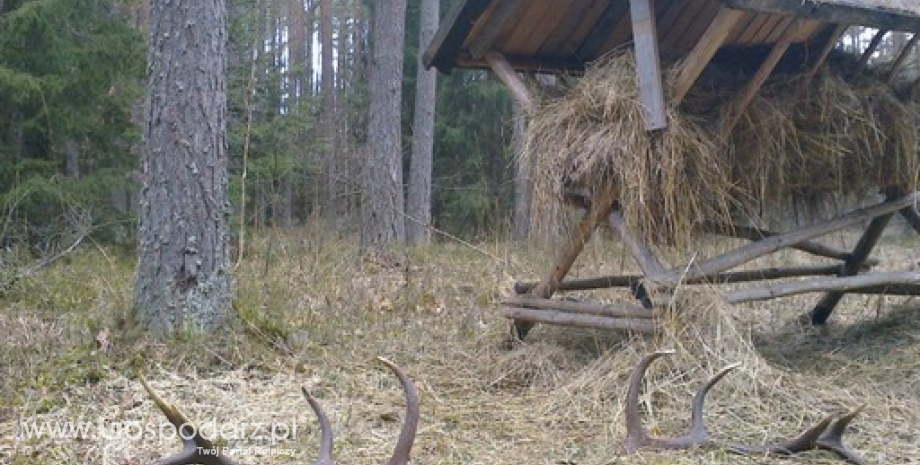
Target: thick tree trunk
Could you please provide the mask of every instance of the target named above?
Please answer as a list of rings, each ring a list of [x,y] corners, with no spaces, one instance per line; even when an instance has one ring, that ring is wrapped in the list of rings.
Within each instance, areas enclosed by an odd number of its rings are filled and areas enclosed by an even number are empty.
[[[368,155],[363,167],[362,212],[362,246],[371,248],[392,243],[405,243],[405,233],[402,168],[401,115],[401,93],[406,0],[374,1],[373,10],[373,58],[370,83],[371,98],[369,120],[369,140]]]
[[[515,99],[513,103],[512,121],[513,127],[512,141],[513,161],[514,193],[513,224],[512,237],[517,240],[526,239],[530,232],[530,218],[532,198],[532,186],[531,163],[524,153],[524,132],[526,128],[525,114],[521,104]]]
[[[408,216],[406,226],[407,239],[410,244],[422,244],[430,242],[432,157],[433,153],[437,74],[436,69],[426,69],[421,62],[422,53],[419,53],[413,132],[413,148],[410,169],[407,209]],[[422,0],[420,14],[419,51],[424,50],[431,40],[438,26],[439,14],[439,0]]]
[[[229,270],[227,217],[228,213],[227,184],[225,59],[226,55],[226,6],[223,0],[191,0],[180,2],[153,0],[151,4],[151,34],[147,96],[147,126],[141,166],[143,180],[139,216],[139,240],[135,295],[139,322],[152,331],[164,333],[180,330],[211,330],[225,322],[230,315],[233,290]]]

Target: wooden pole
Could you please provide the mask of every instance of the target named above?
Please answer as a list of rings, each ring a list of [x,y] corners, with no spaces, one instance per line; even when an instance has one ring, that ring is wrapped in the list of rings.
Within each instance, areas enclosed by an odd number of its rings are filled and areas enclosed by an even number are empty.
[[[739,238],[755,241],[768,237],[777,236],[779,233],[764,229],[753,227],[737,225],[726,225],[708,222],[703,225],[703,229],[713,234]],[[797,244],[793,244],[789,248],[798,250],[818,256],[841,260],[847,260],[850,256],[849,252],[836,249],[817,242],[809,241],[804,241]],[[876,266],[880,262],[876,259],[867,259],[866,266]]]
[[[640,92],[640,100],[643,105],[647,130],[658,130],[667,127],[667,114],[665,105],[658,46],[658,36],[653,5],[651,0],[630,0],[630,8],[637,69]]]
[[[823,66],[827,58],[834,49],[841,36],[845,33],[849,26],[846,24],[839,24],[834,27],[812,67],[807,74],[806,82],[813,79]]]
[[[828,295],[852,291],[857,292],[863,289],[874,292],[879,292],[890,286],[893,291],[900,286],[908,286],[901,289],[909,289],[915,292],[920,290],[920,271],[911,271],[907,272],[874,272],[860,275],[843,277],[821,278],[772,284],[730,292],[723,295],[723,300],[729,303],[736,303],[771,299],[791,295],[806,293],[830,291]]]
[[[488,52],[485,57],[491,68],[499,78],[509,89],[513,96],[527,113],[533,112],[535,106],[534,100],[529,89],[525,83],[503,55],[497,52]]]
[[[513,296],[502,302],[503,306],[563,311],[574,313],[611,317],[649,319],[655,317],[656,313],[643,307],[628,303],[606,304],[548,299],[544,299],[522,296]]]
[[[884,37],[889,31],[885,29],[881,29],[874,35],[860,59],[858,63],[856,71],[857,73],[865,69],[873,54],[874,54]]]
[[[920,38],[920,33],[915,33],[909,41],[900,52],[898,56],[891,66],[886,80],[888,84],[892,84],[897,76],[898,72],[911,53]]]
[[[532,324],[538,323],[615,330],[623,330],[641,332],[653,332],[655,328],[653,321],[646,319],[631,319],[589,315],[571,314],[550,310],[509,307],[502,307],[502,315],[517,321],[525,321]]]
[[[849,259],[845,261],[840,276],[852,276],[858,274],[865,261],[877,243],[895,212],[891,212],[875,218],[871,221],[865,232],[857,243]],[[811,313],[812,324],[824,324],[845,294],[843,291],[831,291],[826,294],[813,309]]]
[[[843,265],[827,265],[823,266],[814,266],[770,268],[721,273],[681,282],[686,285],[705,284],[727,284],[807,276],[836,275],[840,273]],[[620,276],[608,276],[593,278],[570,280],[562,282],[557,291],[572,291],[602,289],[616,287],[635,287],[644,277],[640,275],[622,275]],[[515,292],[522,294],[526,293],[538,284],[530,281],[529,283],[515,283]]]
[[[591,206],[587,211],[557,258],[549,275],[530,291],[530,295],[540,298],[547,298],[551,297],[567,274],[601,220],[608,216],[616,200],[617,196],[615,187],[607,184],[596,196],[592,201]],[[512,326],[512,337],[521,341],[533,327],[532,319],[519,321],[515,320]]]
[[[663,277],[665,283],[674,286],[678,285],[681,281],[689,281],[724,271],[754,259],[801,242],[834,232],[855,224],[900,210],[915,203],[920,197],[920,193],[915,192],[896,199],[887,201],[875,206],[858,209],[834,219],[774,236],[765,238],[737,249],[733,251],[705,261],[685,267],[674,268],[668,271]]]
[[[742,10],[734,9],[722,6],[716,16],[710,24],[704,34],[696,44],[691,52],[680,63],[671,97],[671,104],[675,107],[679,106],[700,75],[731,32],[745,14]]]

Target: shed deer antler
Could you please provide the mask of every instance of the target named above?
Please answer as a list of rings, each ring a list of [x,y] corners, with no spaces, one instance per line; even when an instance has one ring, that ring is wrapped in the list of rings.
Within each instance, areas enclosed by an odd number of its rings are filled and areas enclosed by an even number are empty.
[[[648,367],[655,360],[665,355],[673,354],[674,350],[660,350],[649,354],[641,359],[630,376],[625,402],[626,430],[626,449],[629,454],[643,448],[652,449],[682,449],[712,444],[706,429],[703,415],[705,398],[711,388],[730,371],[741,365],[738,363],[727,366],[712,376],[697,392],[692,402],[691,427],[687,434],[674,438],[658,438],[650,437],[644,427],[639,414],[639,390]],[[850,422],[856,417],[863,407],[863,406],[837,418],[830,416],[814,424],[794,438],[779,443],[759,446],[733,445],[727,449],[733,452],[746,455],[790,455],[810,450],[821,449],[831,451],[848,461],[857,465],[867,465],[862,458],[843,444],[842,436]]]
[[[153,390],[144,377],[140,375],[140,381],[150,397],[180,434],[183,442],[183,451],[175,455],[157,461],[153,465],[241,465],[213,447],[212,442],[204,437],[192,421],[179,409],[166,401]],[[418,392],[414,384],[398,366],[386,359],[378,357],[379,361],[386,365],[400,380],[407,401],[406,414],[395,448],[392,455],[385,465],[407,465],[415,438],[420,417]],[[318,401],[310,395],[306,389],[302,388],[304,396],[317,417],[320,425],[320,447],[317,461],[312,465],[335,465],[332,455],[333,445],[333,433],[330,421]]]

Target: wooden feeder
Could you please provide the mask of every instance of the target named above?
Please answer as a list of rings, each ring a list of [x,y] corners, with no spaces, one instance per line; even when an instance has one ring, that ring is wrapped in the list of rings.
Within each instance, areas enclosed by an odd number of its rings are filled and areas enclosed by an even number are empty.
[[[856,67],[865,67],[886,33],[893,31],[920,32],[920,1],[905,0],[603,0],[458,0],[447,14],[424,57],[425,63],[447,73],[453,68],[491,69],[507,86],[524,109],[535,109],[535,100],[524,78],[529,73],[577,73],[612,50],[631,45],[647,137],[668,129],[668,108],[679,108],[720,49],[754,47],[768,50],[747,82],[728,104],[726,129],[731,132],[793,44],[809,48],[805,76],[812,77],[821,72],[840,37],[852,25],[878,29],[867,50],[854,62]],[[850,211],[835,218],[782,233],[735,225],[714,225],[711,231],[752,241],[729,252],[685,266],[667,269],[646,241],[624,221],[615,185],[574,198],[586,210],[547,274],[538,282],[516,284],[516,295],[504,301],[503,314],[513,320],[513,336],[522,340],[535,323],[542,323],[638,331],[653,331],[657,312],[668,305],[669,293],[682,284],[752,282],[750,287],[721,294],[724,301],[734,303],[768,299],[802,293],[824,293],[810,314],[812,324],[823,324],[846,293],[902,295],[920,295],[920,272],[911,270],[892,272],[870,271],[877,262],[869,256],[893,215],[899,213],[920,234],[920,216],[917,211],[918,193],[902,186],[879,186],[886,198],[879,204]],[[641,269],[641,275],[566,280],[567,273],[598,225],[609,224]],[[775,268],[746,271],[729,270],[788,247],[840,261],[829,266]],[[637,303],[600,304],[552,299],[555,292],[606,288],[629,287]],[[813,241],[821,236],[869,223],[852,251],[837,250]],[[891,82],[919,37],[916,33],[889,68]],[[666,87],[660,56],[677,57],[677,71]],[[801,280],[773,281],[791,277],[808,277]]]

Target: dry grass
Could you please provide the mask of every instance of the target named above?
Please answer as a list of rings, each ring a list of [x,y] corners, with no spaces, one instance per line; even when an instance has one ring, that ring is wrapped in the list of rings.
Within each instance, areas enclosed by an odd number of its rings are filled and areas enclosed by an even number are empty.
[[[562,222],[559,198],[571,187],[591,193],[613,184],[628,224],[649,241],[686,250],[704,222],[743,223],[789,198],[815,205],[831,196],[863,197],[883,187],[896,186],[911,189],[920,183],[920,106],[914,98],[900,99],[889,86],[869,73],[845,80],[831,71],[806,82],[798,75],[776,73],[733,126],[733,102],[748,79],[732,68],[711,64],[680,109],[668,108],[668,128],[650,135],[646,130],[636,79],[634,58],[629,50],[621,50],[594,63],[561,96],[547,97],[531,115],[523,151],[535,166],[535,210],[531,216],[544,232],[553,232]]]
[[[18,286],[0,308],[3,364],[0,382],[0,464],[144,463],[178,449],[177,441],[138,440],[112,441],[97,437],[75,440],[17,439],[19,421],[95,421],[101,414],[107,422],[162,421],[135,378],[143,369],[155,387],[201,422],[297,422],[299,436],[278,446],[294,450],[294,458],[267,455],[243,458],[250,463],[309,463],[316,455],[315,421],[297,389],[304,384],[324,403],[338,431],[337,456],[343,463],[382,463],[395,440],[404,402],[395,379],[373,360],[376,355],[389,356],[408,371],[421,389],[423,419],[414,454],[415,464],[578,464],[582,465],[692,463],[839,463],[835,457],[816,451],[792,459],[742,458],[715,449],[623,455],[622,400],[629,371],[643,353],[667,346],[679,353],[653,366],[642,399],[649,428],[660,434],[676,434],[686,426],[690,400],[698,384],[723,365],[740,360],[745,365],[713,390],[708,409],[709,427],[719,441],[757,443],[793,433],[822,416],[867,403],[846,439],[872,463],[920,463],[920,401],[914,391],[920,378],[920,325],[916,303],[848,297],[829,327],[819,331],[799,326],[795,318],[814,302],[813,296],[727,308],[715,301],[707,288],[685,289],[664,334],[653,338],[540,326],[522,347],[509,352],[501,348],[507,328],[495,305],[515,277],[534,277],[549,265],[546,257],[526,244],[478,243],[479,251],[448,243],[373,262],[359,260],[353,242],[325,240],[316,230],[305,229],[289,236],[271,232],[253,247],[258,252],[238,269],[238,311],[245,322],[224,333],[160,343],[146,339],[126,322],[131,263],[88,250]],[[630,269],[616,244],[596,238],[573,271],[582,276]],[[111,328],[116,348],[107,356],[95,352],[93,337],[103,325]],[[915,243],[888,242],[892,257],[916,256]],[[266,444],[258,439],[230,444],[241,447]],[[611,291],[590,294],[596,299],[614,298]]]

